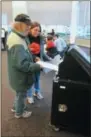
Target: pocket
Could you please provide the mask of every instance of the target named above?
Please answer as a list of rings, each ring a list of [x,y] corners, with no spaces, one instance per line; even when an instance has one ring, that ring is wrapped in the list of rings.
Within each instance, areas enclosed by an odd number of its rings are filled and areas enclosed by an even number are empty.
[[[19,72],[19,76],[18,74],[19,78],[18,81],[19,85],[25,85],[27,81],[27,77],[26,73]]]
[[[18,81],[20,85],[23,84],[25,85],[27,81],[27,77],[25,76],[24,76],[20,77],[20,79]]]
[[[30,75],[28,75],[27,78],[27,84],[31,86],[34,82],[34,75],[32,74]]]

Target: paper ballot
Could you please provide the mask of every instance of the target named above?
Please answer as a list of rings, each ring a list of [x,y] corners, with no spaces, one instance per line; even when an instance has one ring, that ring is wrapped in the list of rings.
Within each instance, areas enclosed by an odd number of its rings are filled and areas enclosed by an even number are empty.
[[[63,59],[60,59],[60,56],[59,55],[55,56],[55,58],[50,61],[46,62],[42,61],[35,62],[41,65],[42,67],[43,65],[43,70],[46,74],[47,73],[53,70],[57,72],[58,70],[58,66],[62,61],[63,63]]]
[[[46,68],[50,70],[58,71],[58,66],[47,62],[39,61],[35,63],[42,65],[40,66],[43,66],[44,70]]]

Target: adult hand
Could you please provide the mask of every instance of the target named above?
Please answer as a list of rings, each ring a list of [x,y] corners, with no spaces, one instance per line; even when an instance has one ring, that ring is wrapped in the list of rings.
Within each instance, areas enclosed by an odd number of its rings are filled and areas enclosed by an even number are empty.
[[[35,58],[35,62],[37,62],[41,60],[39,59],[41,58],[37,57]]]
[[[40,68],[43,69],[43,66],[41,65],[40,64]]]

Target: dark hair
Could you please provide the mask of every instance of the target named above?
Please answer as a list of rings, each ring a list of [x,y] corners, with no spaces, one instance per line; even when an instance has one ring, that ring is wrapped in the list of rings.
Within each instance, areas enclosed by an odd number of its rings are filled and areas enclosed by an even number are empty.
[[[28,25],[31,25],[31,20],[29,16],[25,14],[20,14],[16,16],[14,20],[15,21],[22,22]]]
[[[37,22],[32,22],[31,24],[31,28],[29,29],[32,29],[36,27],[39,27],[40,29],[40,33],[41,31],[41,25]]]
[[[53,40],[53,36],[52,35],[48,35],[47,38],[47,40]]]

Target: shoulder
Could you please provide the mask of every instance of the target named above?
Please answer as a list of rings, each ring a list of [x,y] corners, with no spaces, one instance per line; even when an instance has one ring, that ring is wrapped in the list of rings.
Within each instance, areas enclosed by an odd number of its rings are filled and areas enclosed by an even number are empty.
[[[7,42],[8,49],[12,49],[10,48],[15,47],[19,45],[23,47],[26,43],[24,42],[26,41],[14,33],[12,32],[8,35]]]
[[[12,54],[13,52],[13,56],[16,52],[24,52],[24,48],[23,45],[18,44],[14,44],[11,48],[8,48],[8,52],[9,50]]]

